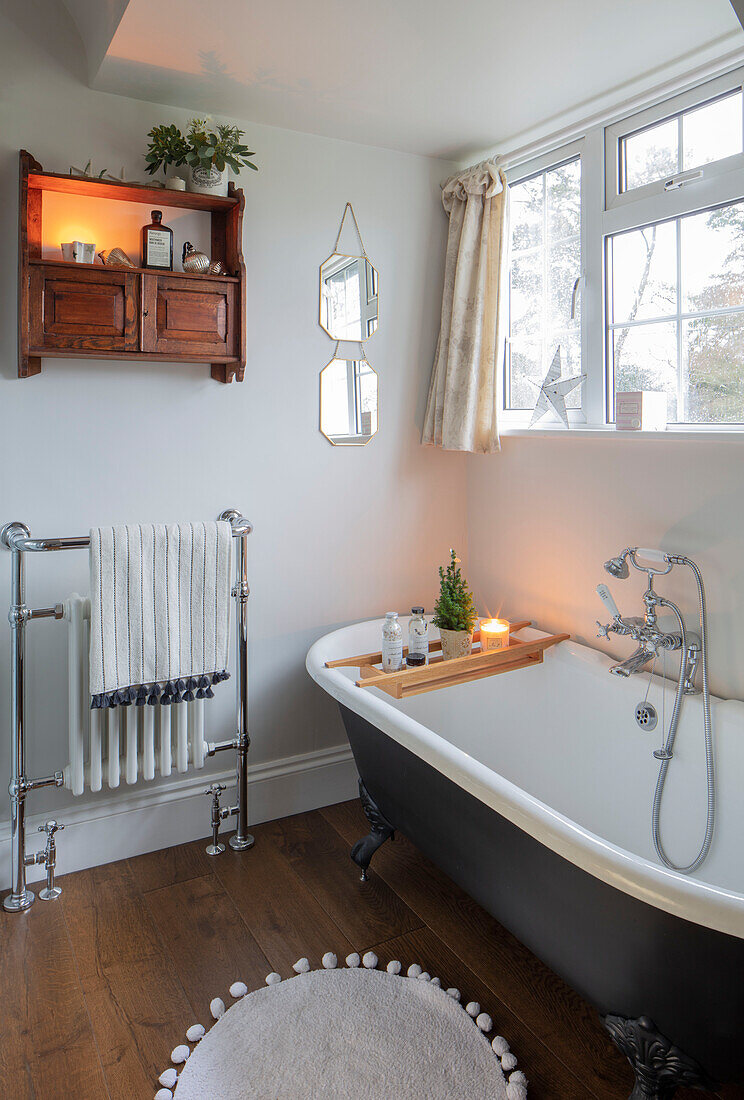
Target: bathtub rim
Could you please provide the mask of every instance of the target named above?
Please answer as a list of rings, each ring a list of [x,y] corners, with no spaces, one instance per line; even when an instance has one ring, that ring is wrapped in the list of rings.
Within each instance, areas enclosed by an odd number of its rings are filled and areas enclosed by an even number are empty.
[[[744,895],[673,871],[616,845],[585,828],[532,795],[392,705],[387,696],[375,689],[360,689],[341,670],[325,668],[325,662],[355,651],[362,652],[372,644],[365,634],[377,636],[383,620],[378,617],[341,627],[316,640],[305,658],[308,673],[332,698],[348,707],[551,850],[602,881],[646,903],[678,917],[744,939]],[[573,641],[565,641],[544,654],[545,662],[557,659],[559,650],[608,669],[612,662],[604,654]],[[725,705],[744,707],[735,701],[720,701]],[[532,630],[528,636],[545,636],[544,632]]]

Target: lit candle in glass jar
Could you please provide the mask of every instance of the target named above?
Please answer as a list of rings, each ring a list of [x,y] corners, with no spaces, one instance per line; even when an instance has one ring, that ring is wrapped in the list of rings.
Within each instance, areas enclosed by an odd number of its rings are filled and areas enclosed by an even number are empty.
[[[492,619],[488,620],[482,620],[480,624],[480,643],[482,652],[497,650],[508,647],[509,643],[509,629],[510,625],[508,621],[497,619]]]

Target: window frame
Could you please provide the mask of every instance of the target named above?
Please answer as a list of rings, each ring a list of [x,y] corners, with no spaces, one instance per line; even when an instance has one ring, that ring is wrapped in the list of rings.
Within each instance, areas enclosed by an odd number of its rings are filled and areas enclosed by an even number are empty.
[[[617,195],[619,139],[686,110],[690,110],[744,86],[744,64],[735,68],[641,109],[619,116],[617,111],[579,131],[576,137],[563,143],[546,142],[536,152],[534,145],[523,157],[503,157],[502,166],[510,186],[581,155],[581,337],[582,371],[588,374],[582,388],[582,409],[569,410],[569,424],[576,429],[601,434],[614,434],[614,377],[611,381],[608,351],[608,274],[607,255],[609,236],[744,200],[744,153],[703,166],[703,176],[675,190],[664,190],[664,179]],[[503,289],[506,305],[503,334],[499,344],[498,401],[500,431],[506,435],[536,433],[566,434],[562,424],[547,418],[528,429],[531,413],[505,409],[508,323],[508,270]],[[651,433],[677,437],[698,434],[744,436],[744,423],[671,423],[667,433]],[[650,433],[623,432],[616,434],[629,438]],[[616,181],[614,194],[610,193],[608,181]]]

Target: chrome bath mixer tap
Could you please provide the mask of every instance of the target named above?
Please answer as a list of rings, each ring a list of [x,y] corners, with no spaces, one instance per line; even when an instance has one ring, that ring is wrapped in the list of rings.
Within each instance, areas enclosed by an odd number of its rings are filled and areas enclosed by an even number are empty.
[[[679,609],[669,600],[658,595],[654,588],[654,577],[666,575],[672,569],[672,562],[664,561],[665,568],[656,568],[651,564],[639,566],[637,556],[646,557],[659,552],[633,549],[605,563],[605,569],[614,576],[623,579],[629,575],[627,557],[632,556],[634,566],[648,573],[648,587],[642,598],[645,610],[644,617],[622,617],[606,584],[597,585],[597,592],[613,619],[606,625],[597,620],[598,637],[606,637],[611,633],[632,638],[638,642],[638,648],[624,661],[612,666],[610,671],[613,675],[628,677],[644,670],[648,663],[663,652],[685,650],[685,694],[696,694],[700,691],[694,684],[701,648],[699,636],[686,630]],[[657,610],[658,606],[667,607],[674,613],[680,628],[678,631],[665,631],[658,625]]]
[[[707,610],[705,590],[701,571],[690,557],[628,546],[620,555],[605,562],[604,569],[616,579],[626,579],[630,572],[629,565],[647,574],[648,584],[643,600],[645,612],[643,617],[622,617],[606,584],[598,585],[597,592],[612,616],[612,621],[604,625],[598,622],[599,637],[607,637],[610,633],[632,637],[638,644],[636,651],[625,661],[611,667],[609,671],[616,676],[627,677],[642,670],[658,653],[680,650],[680,661],[673,709],[663,746],[652,753],[659,762],[659,771],[652,806],[652,837],[657,856],[666,867],[683,874],[693,874],[707,858],[714,836],[717,804],[711,706],[708,675]],[[707,811],[704,837],[697,855],[686,865],[675,864],[667,855],[661,837],[661,804],[668,770],[674,755],[674,747],[685,695],[699,694],[694,682],[699,662],[702,670],[702,703],[706,766]],[[671,601],[658,595],[654,589],[654,577],[668,574],[675,565],[689,568],[695,579],[698,593],[700,634],[687,631],[680,609]],[[663,631],[657,621],[657,607],[667,608],[675,615],[679,631]]]

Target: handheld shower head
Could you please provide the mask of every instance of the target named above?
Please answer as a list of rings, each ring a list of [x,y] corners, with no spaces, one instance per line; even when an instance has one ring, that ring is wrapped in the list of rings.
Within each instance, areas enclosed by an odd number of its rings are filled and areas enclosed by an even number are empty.
[[[604,568],[610,575],[619,579],[626,579],[629,575],[629,567],[627,561],[628,550],[626,550],[619,556],[610,559],[604,563]]]

